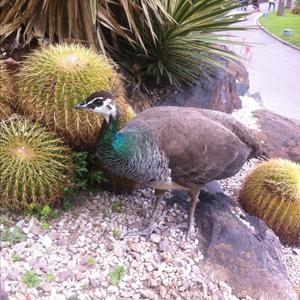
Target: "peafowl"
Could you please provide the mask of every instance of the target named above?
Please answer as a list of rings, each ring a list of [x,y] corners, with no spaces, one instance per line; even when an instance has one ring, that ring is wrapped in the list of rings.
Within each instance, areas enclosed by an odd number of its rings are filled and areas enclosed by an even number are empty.
[[[235,175],[247,160],[262,155],[261,148],[252,131],[229,115],[221,112],[189,107],[164,106],[151,108],[139,114],[119,130],[118,125],[119,112],[113,95],[108,92],[98,91],[89,96],[86,100],[76,105],[74,109],[86,109],[102,115],[105,120],[99,135],[96,153],[98,158],[103,166],[117,175],[134,181],[140,185],[154,188],[157,198],[148,227],[138,234],[151,234],[155,228],[155,222],[159,205],[163,198],[165,191],[170,189],[187,190],[191,200],[191,207],[188,219],[188,237],[193,231],[194,215],[198,197],[201,189],[205,184],[214,180],[223,179]]]

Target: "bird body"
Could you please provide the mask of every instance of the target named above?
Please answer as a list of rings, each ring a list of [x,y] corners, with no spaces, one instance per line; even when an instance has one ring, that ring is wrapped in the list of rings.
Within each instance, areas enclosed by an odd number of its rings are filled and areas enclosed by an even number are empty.
[[[139,114],[122,128],[118,128],[118,112],[112,95],[105,92],[96,92],[74,108],[81,109],[88,109],[103,115],[106,121],[102,126],[99,136],[96,155],[104,167],[117,175],[134,181],[142,186],[148,186],[154,188],[158,196],[152,216],[156,214],[157,208],[162,199],[165,190],[174,189],[188,190],[192,201],[189,219],[189,234],[191,233],[194,213],[201,187],[210,181],[227,178],[236,174],[247,160],[262,154],[261,148],[252,131],[229,115],[221,112],[189,107],[164,106],[151,108]]]
[[[207,183],[213,180],[227,178],[237,173],[248,159],[259,154],[260,148],[254,136],[250,130],[230,116],[224,113],[196,108],[185,108],[169,106],[149,108],[130,121],[119,131],[110,123],[103,126],[100,133],[97,154],[103,165],[118,174],[143,185],[159,188],[159,185],[172,181],[188,188],[194,188]],[[107,136],[112,136],[107,140]]]

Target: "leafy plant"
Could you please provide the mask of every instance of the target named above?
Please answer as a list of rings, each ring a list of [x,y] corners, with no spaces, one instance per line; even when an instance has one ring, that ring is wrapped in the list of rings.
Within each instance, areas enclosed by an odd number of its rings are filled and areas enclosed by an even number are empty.
[[[120,266],[116,266],[113,271],[109,272],[108,277],[109,275],[109,280],[112,285],[117,285],[123,278],[125,274],[125,270],[126,271],[124,266],[118,265]]]
[[[15,262],[22,261],[22,257],[15,252],[13,252],[11,258],[12,261]]]
[[[91,266],[95,265],[97,261],[96,260],[94,257],[90,256],[89,258],[88,256],[87,263],[87,264]]]
[[[122,206],[121,202],[114,202],[111,204],[113,212],[118,213],[120,213],[122,208]]]
[[[199,74],[208,73],[215,67],[225,67],[219,58],[234,60],[238,57],[222,46],[236,42],[228,39],[228,31],[246,29],[239,26],[231,26],[241,21],[246,14],[230,13],[240,5],[234,0],[200,0],[196,1],[186,0],[168,0],[160,1],[161,6],[150,9],[144,9],[142,0],[135,1],[135,9],[140,12],[132,16],[137,27],[143,34],[140,40],[133,34],[129,34],[134,43],[123,37],[117,38],[117,50],[113,46],[110,52],[113,57],[139,84],[143,78],[154,79],[157,84],[166,83],[179,87],[184,83],[193,82]]]
[[[113,231],[113,236],[115,239],[119,239],[121,234],[119,229],[118,228],[114,228]]]
[[[47,282],[51,282],[55,280],[56,278],[54,274],[52,273],[46,273],[45,275],[45,279]]]
[[[35,271],[27,271],[22,277],[22,281],[27,287],[32,288],[38,286],[40,282],[40,280],[38,276]]]
[[[2,241],[7,242],[11,244],[13,244],[21,242],[26,241],[27,238],[20,227],[17,226],[12,228],[7,228],[2,232],[0,237]]]

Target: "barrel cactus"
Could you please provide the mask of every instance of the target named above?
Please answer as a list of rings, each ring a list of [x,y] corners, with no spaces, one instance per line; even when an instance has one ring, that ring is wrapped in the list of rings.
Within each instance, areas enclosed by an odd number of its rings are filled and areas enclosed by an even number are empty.
[[[39,125],[22,118],[12,118],[1,123],[0,128],[0,200],[1,206],[7,209],[21,212],[29,207],[33,203],[37,205],[51,205],[58,201],[63,193],[65,188],[68,187],[72,173],[72,163],[70,157],[70,149],[64,146],[61,139],[57,138],[55,133],[48,132]]]
[[[97,54],[91,50],[79,45],[74,44],[72,45],[62,45],[50,46],[34,52],[28,56],[24,63],[21,71],[18,76],[19,106],[19,112],[40,122],[46,126],[52,131],[56,131],[69,145],[79,149],[87,149],[91,148],[96,144],[97,136],[103,120],[102,117],[92,112],[84,111],[77,111],[73,109],[74,105],[80,102],[92,93],[98,90],[110,91],[115,94],[119,106],[120,116],[120,128],[128,119],[127,111],[129,107],[124,98],[122,83],[120,76],[115,70],[113,63],[103,56]]]
[[[259,164],[247,177],[239,194],[239,199],[243,208],[249,213],[258,217],[265,221],[268,226],[278,235],[282,242],[290,244],[300,244],[300,165],[291,161],[282,159],[273,159],[269,161]]]
[[[0,60],[0,121],[3,120],[7,119],[9,117],[13,114],[12,104],[14,93],[13,87],[10,76],[5,67],[4,63]]]

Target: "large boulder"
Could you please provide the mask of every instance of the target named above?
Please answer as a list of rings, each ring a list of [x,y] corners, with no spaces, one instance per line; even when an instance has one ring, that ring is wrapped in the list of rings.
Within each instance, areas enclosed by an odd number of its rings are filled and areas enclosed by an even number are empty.
[[[245,68],[242,64],[234,64],[231,62],[227,62],[226,66],[227,68],[227,72],[221,69],[216,69],[213,74],[209,77],[200,76],[195,84],[183,87],[182,91],[168,91],[164,96],[159,104],[160,105],[169,105],[189,107],[196,107],[216,110],[230,113],[237,109],[241,108],[242,106],[241,100],[239,96],[245,94],[249,87],[249,83],[248,74]]]
[[[262,143],[263,150],[268,153],[271,157],[275,158],[276,157],[287,158],[295,162],[300,163],[300,120],[295,120],[284,117],[273,112],[265,109],[253,111],[253,116],[257,119],[257,123],[259,130],[257,133],[258,138]]]
[[[217,280],[225,282],[233,288],[233,293],[237,296],[242,298],[247,295],[255,299],[297,300],[297,296],[288,278],[286,270],[281,258],[282,254],[281,245],[278,238],[274,234],[262,221],[255,217],[249,216],[242,210],[238,204],[225,195],[214,188],[218,192],[214,193],[201,192],[199,204],[197,206],[195,217],[198,230],[199,246],[204,256],[201,266],[202,270]],[[186,205],[182,198],[182,194],[176,195],[173,200]]]

